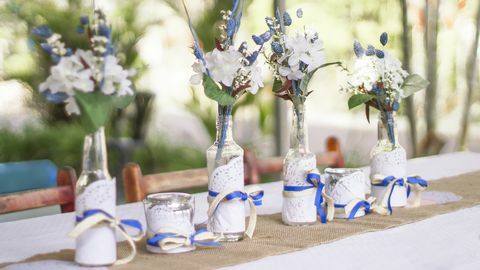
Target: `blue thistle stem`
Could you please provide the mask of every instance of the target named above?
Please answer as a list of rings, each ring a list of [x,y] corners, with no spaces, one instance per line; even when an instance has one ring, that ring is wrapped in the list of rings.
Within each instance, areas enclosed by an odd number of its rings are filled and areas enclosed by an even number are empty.
[[[392,112],[388,111],[386,113],[387,120],[388,134],[390,142],[394,145],[395,145],[395,141],[394,126],[394,118],[393,120]]]

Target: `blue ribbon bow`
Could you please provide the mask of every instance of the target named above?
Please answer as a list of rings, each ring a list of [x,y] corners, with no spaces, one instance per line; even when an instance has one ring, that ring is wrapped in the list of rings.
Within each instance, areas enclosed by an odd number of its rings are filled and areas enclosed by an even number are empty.
[[[370,211],[371,205],[368,201],[362,200],[363,201],[359,201],[352,209],[347,218],[347,220],[350,220],[355,218],[355,216],[359,209],[363,207],[365,209],[365,213],[368,214]],[[334,207],[337,208],[345,208],[346,206],[347,205],[335,204],[334,203]]]
[[[163,240],[167,238],[185,238],[185,236],[180,235],[176,233],[159,233],[155,235],[147,240],[147,244],[151,246],[160,247],[159,243]],[[214,241],[200,241],[195,239],[197,235],[207,232],[208,231],[204,228],[199,230],[190,236],[189,238],[192,245],[216,246],[220,247],[223,246],[219,243]]]
[[[382,181],[378,183],[372,184],[374,186],[380,186],[387,187],[392,181],[396,181],[393,185],[388,196],[387,204],[390,215],[392,214],[393,210],[391,204],[391,197],[395,188],[395,186],[405,186],[405,182],[403,178],[396,179],[394,176],[386,176]]]
[[[90,209],[92,210],[87,210],[83,212],[83,216],[76,216],[76,221],[77,223],[81,222],[89,217],[97,214],[101,214],[106,216],[109,218],[114,219],[114,217],[105,211],[100,209]],[[128,226],[136,229],[140,232],[144,231],[143,230],[143,227],[141,223],[137,220],[133,219],[121,219],[123,220],[119,220],[120,224],[120,226],[123,230],[123,226]]]
[[[262,199],[264,195],[264,191],[260,191],[252,194],[248,194],[245,192],[238,191],[234,191],[225,197],[227,200],[231,200],[239,198],[243,201],[245,201],[250,197],[255,205],[257,206],[261,206],[262,204]],[[209,190],[208,191],[208,195],[212,197],[216,197],[221,193]]]
[[[321,182],[321,178],[320,174],[316,173],[308,173],[306,178],[306,182],[310,184],[309,186],[284,186],[284,191],[294,192],[298,192],[314,188],[317,188],[315,196],[315,201],[314,203],[316,207],[317,213],[319,216],[322,223],[327,223],[327,219],[326,214],[322,206],[323,200],[322,191],[325,185]]]
[[[427,181],[423,179],[418,176],[414,176],[412,177],[407,177],[407,183],[410,184],[417,184],[423,187],[428,187],[428,183]],[[409,197],[411,192],[411,188],[410,185],[408,185],[407,190],[407,198]]]

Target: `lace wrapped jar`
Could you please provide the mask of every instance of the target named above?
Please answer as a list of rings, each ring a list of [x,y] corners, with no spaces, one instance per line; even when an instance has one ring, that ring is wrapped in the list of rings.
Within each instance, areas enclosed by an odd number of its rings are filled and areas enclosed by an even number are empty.
[[[381,175],[385,177],[390,176],[397,178],[402,178],[406,179],[407,174],[406,167],[407,160],[405,149],[399,144],[397,128],[397,124],[395,120],[396,114],[395,112],[381,112],[379,116],[378,125],[378,140],[376,144],[372,149],[370,155],[370,168],[371,166],[370,178],[372,179],[377,175]],[[406,206],[407,200],[407,190],[405,186],[396,186],[393,190],[390,201],[392,207],[402,207]],[[371,195],[377,198],[383,207],[388,207],[388,202],[389,194],[386,194],[387,186],[375,185],[371,184]]]
[[[283,176],[284,186],[295,187],[301,187],[312,186],[306,180],[307,174],[311,171],[316,169],[316,155],[310,152],[308,146],[307,129],[305,123],[305,104],[300,104],[293,106],[292,113],[292,124],[290,132],[290,148],[284,160],[283,171]],[[315,192],[302,196],[283,196],[282,217],[283,222],[288,225],[306,225],[316,223],[317,218],[315,202]]]
[[[77,218],[77,222],[84,218],[85,211],[90,210],[100,210],[109,214],[110,216],[115,217],[116,194],[115,179],[110,176],[107,166],[107,158],[104,128],[102,127],[92,134],[87,134],[84,140],[84,147],[82,171],[76,184],[76,192],[75,209]],[[103,224],[93,227],[76,238],[75,261],[80,264],[86,266],[104,266],[113,264],[116,260],[116,244],[115,229],[107,224]]]
[[[230,190],[244,190],[244,180],[243,149],[233,141],[232,128],[232,117],[230,113],[223,113],[220,109],[217,118],[217,128],[216,139],[214,143],[207,151],[207,166],[209,179],[208,186],[210,204],[216,196],[223,192]],[[209,216],[207,223],[207,230],[218,236],[220,241],[238,241],[243,238],[245,231],[245,202],[238,199],[232,200],[225,200],[221,202],[211,216]]]

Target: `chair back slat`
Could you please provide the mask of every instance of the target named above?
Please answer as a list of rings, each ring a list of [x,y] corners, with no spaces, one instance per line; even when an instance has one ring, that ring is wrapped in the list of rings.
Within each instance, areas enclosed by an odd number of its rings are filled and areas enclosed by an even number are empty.
[[[203,168],[199,169],[195,169],[179,171],[158,174],[148,175],[144,176],[144,182],[146,194],[157,192],[171,191],[176,190],[199,187],[206,186],[208,183],[208,176],[207,169]]]

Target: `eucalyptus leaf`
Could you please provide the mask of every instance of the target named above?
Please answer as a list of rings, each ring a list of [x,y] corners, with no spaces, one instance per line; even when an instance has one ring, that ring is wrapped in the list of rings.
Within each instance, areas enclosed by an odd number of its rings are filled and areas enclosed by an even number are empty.
[[[211,99],[216,101],[220,105],[224,106],[233,105],[235,102],[235,98],[225,91],[222,90],[213,79],[206,75],[204,75],[203,80],[204,91],[206,96]]]
[[[364,94],[357,94],[352,96],[351,96],[348,101],[348,105],[349,109],[351,109],[367,102],[371,100],[376,97],[374,95]]]
[[[281,80],[275,79],[273,85],[272,89],[274,93],[275,92],[276,93],[281,91],[282,89],[282,87],[283,85]]]
[[[125,95],[121,96],[111,96],[114,107],[118,109],[122,109],[126,107],[134,100],[135,96],[136,95]]]
[[[110,116],[111,111],[115,107],[112,96],[107,96],[100,92],[88,93],[76,92],[75,96],[75,100],[76,100],[81,112],[81,119],[83,123],[85,129],[87,133],[93,133],[101,127],[105,125]]]
[[[404,98],[409,96],[420,90],[424,89],[429,85],[429,81],[423,79],[420,75],[416,74],[411,74],[406,77],[402,86],[402,88],[404,92],[403,96]]]

